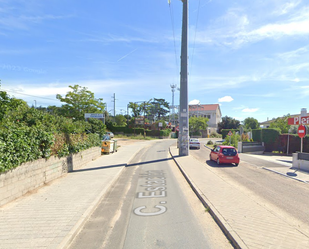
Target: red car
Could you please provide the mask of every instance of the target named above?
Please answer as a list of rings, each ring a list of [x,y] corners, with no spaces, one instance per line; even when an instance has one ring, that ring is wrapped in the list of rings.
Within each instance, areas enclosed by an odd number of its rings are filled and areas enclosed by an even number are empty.
[[[237,167],[240,161],[237,150],[233,146],[229,146],[221,145],[213,149],[210,153],[210,160],[212,160],[216,161],[218,165],[224,163],[228,163],[226,164],[234,163]]]

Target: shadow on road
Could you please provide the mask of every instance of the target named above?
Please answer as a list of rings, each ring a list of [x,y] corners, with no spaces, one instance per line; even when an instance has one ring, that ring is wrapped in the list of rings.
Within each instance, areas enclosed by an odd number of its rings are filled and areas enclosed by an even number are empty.
[[[206,164],[211,167],[216,168],[226,168],[237,167],[236,165],[232,164],[221,164],[219,165],[215,162],[211,160],[206,160]]]
[[[144,165],[144,164],[157,163],[166,161],[173,160],[172,158],[163,158],[165,159],[160,159],[156,160],[146,161],[137,163],[127,164],[119,164],[113,165],[101,166],[97,167],[89,168],[74,170],[68,173],[76,173],[88,171],[99,170],[111,168],[118,167],[130,167]],[[177,157],[179,156],[175,156],[175,158]]]

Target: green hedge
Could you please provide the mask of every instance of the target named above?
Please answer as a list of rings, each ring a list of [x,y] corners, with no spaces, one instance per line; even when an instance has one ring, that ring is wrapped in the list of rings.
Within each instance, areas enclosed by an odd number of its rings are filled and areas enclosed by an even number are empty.
[[[147,136],[158,137],[160,136],[160,130],[146,130],[146,134]]]
[[[111,129],[110,130],[115,133],[119,133],[122,132],[126,134],[142,134],[143,136],[144,132],[144,128],[131,128],[124,126],[113,126],[109,128]]]
[[[119,133],[122,132],[126,134],[135,134],[137,135],[142,134],[143,136],[144,132],[144,128],[131,128],[124,126],[113,126],[112,128],[111,126],[111,131],[115,133]],[[166,129],[162,130],[145,130],[147,136],[157,137],[161,136],[159,137],[165,136],[163,137],[169,136],[170,132],[171,134],[171,129]]]
[[[164,130],[160,130],[160,136],[167,137],[170,135],[171,131],[171,129],[166,129]]]
[[[15,168],[23,163],[43,158],[48,158],[52,155],[61,157],[76,153],[92,147],[101,146],[101,140],[99,134],[53,134],[45,131],[37,127],[17,126],[13,125],[9,127],[2,127],[0,130],[0,172],[5,172],[11,169]]]
[[[252,137],[253,141],[258,142],[262,142],[262,129],[255,129],[253,130],[252,131]]]
[[[0,173],[5,171],[16,167],[23,163],[41,158],[48,158],[51,154],[51,146],[53,143],[53,135],[47,132],[42,129],[35,127],[31,128],[26,126],[22,126],[12,125],[10,126],[1,127],[0,132]]]

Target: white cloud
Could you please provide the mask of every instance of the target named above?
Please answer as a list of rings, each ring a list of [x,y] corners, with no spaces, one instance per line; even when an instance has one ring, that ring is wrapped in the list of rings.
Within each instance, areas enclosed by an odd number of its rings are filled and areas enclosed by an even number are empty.
[[[257,112],[259,109],[260,108],[246,108],[242,110],[242,112],[249,113]]]
[[[190,100],[189,105],[196,105],[200,104],[200,101],[196,99],[195,99],[191,101]]]
[[[304,57],[304,55],[307,55],[309,51],[309,46],[304,46],[306,47],[302,47],[296,50],[290,51],[284,53],[278,54],[278,57],[286,61],[290,61],[294,59],[298,60],[300,58]]]
[[[296,7],[301,3],[301,0],[297,0],[295,1],[290,1],[282,5],[280,5],[278,9],[274,11],[274,14],[280,15],[284,15],[288,13]]]
[[[273,15],[269,16],[269,20],[267,24],[263,23],[258,23],[258,20],[266,21],[265,15],[269,14],[267,10],[260,10],[260,16],[254,17],[250,16],[250,13],[244,15],[244,9],[231,9],[223,16],[214,21],[212,26],[209,26],[206,31],[201,32],[197,34],[196,42],[205,43],[212,43],[217,45],[221,44],[230,47],[238,48],[247,43],[252,43],[267,39],[279,39],[286,36],[294,36],[309,35],[309,7],[296,9],[299,4],[299,1],[295,2],[290,2],[285,4],[281,9],[277,11],[283,14],[289,13],[289,16],[282,21],[282,20],[273,21]],[[264,18],[261,17],[263,13]]]
[[[226,97],[219,98],[218,101],[219,102],[230,102],[234,100],[231,96],[224,96]]]

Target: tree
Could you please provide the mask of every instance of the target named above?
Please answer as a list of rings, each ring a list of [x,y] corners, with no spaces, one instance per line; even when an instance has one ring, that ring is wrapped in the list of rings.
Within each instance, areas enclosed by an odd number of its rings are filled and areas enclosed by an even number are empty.
[[[125,126],[127,121],[127,120],[124,115],[118,114],[117,116],[116,114],[115,120],[116,124],[120,126]]]
[[[63,97],[59,94],[56,95],[56,98],[65,103],[67,103],[62,106],[64,112],[67,117],[73,117],[77,120],[83,120],[84,118],[84,114],[87,113],[103,113],[105,108],[105,105],[102,98],[96,99],[95,100],[94,94],[85,87],[82,87],[78,85],[73,85],[75,86],[69,86],[72,90],[65,95],[65,97]]]
[[[131,116],[136,117],[140,116],[142,112],[142,108],[141,104],[139,104],[136,102],[129,102],[129,103],[128,107],[132,110],[133,114],[133,115]]]
[[[156,117],[156,118],[160,120],[161,118],[165,117],[168,112],[169,114],[169,103],[164,99],[160,99],[154,98],[154,101],[151,102],[151,111]]]
[[[12,98],[6,93],[8,92],[2,91],[0,89],[0,122],[6,120],[4,121],[14,120],[14,121],[19,119],[24,111],[29,109],[29,107],[26,102],[20,99]],[[1,83],[0,86],[1,88]]]
[[[282,117],[277,118],[273,121],[270,123],[270,127],[268,128],[276,128],[280,129],[281,133],[288,133],[288,131],[290,127],[290,125],[288,125],[288,119],[290,116],[290,114],[288,114]]]
[[[190,117],[189,122],[189,129],[190,133],[196,133],[202,131],[200,130],[205,130],[208,126],[207,122],[210,120],[208,118],[200,117]]]
[[[220,134],[221,132],[221,130],[224,129],[238,129],[240,125],[240,121],[237,120],[231,117],[226,116],[224,117],[223,117],[221,122],[218,123],[218,128]]]
[[[89,118],[88,121],[89,125],[89,129],[88,132],[95,133],[99,134],[101,138],[105,133],[106,131],[106,127],[101,120],[92,118]]]
[[[252,117],[249,117],[247,118],[243,121],[244,125],[245,128],[248,129],[257,129],[259,128],[259,124],[258,120]]]

